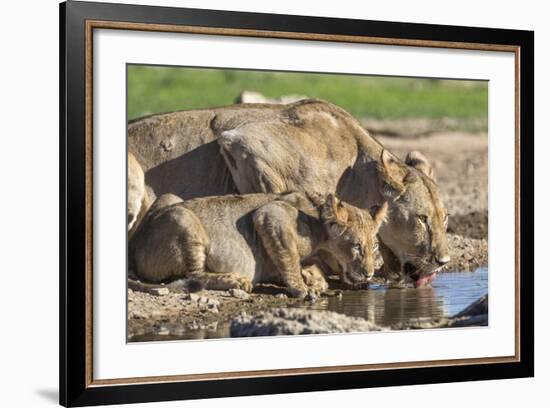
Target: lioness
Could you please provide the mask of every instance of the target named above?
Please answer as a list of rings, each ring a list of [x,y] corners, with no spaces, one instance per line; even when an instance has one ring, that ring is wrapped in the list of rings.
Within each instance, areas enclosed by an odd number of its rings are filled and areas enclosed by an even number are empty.
[[[305,100],[286,105],[248,104],[156,115],[131,122],[128,127],[129,148],[145,163],[145,181],[157,195],[170,192],[185,198],[232,193],[282,193],[288,191],[302,191],[322,194],[335,193],[343,200],[357,207],[367,209],[387,201],[389,205],[388,222],[380,229],[381,247],[386,278],[399,282],[412,281],[418,286],[428,282],[441,267],[450,260],[446,236],[447,212],[439,196],[432,169],[427,160],[417,152],[411,152],[403,162],[388,151],[360,125],[358,121],[342,109],[327,102],[316,100]]]
[[[219,196],[183,201],[170,194],[161,196],[152,207],[130,244],[134,271],[137,276],[153,283],[181,278],[190,278],[201,281],[208,289],[221,290],[236,288],[251,291],[256,283],[274,283],[286,286],[291,297],[303,297],[310,292],[324,292],[328,287],[319,270],[308,263],[318,251],[323,250],[333,255],[342,267],[344,281],[352,284],[370,279],[374,272],[373,258],[376,247],[376,235],[386,216],[387,205],[383,205],[370,213],[342,202],[331,193],[325,200],[311,198],[302,193],[290,193],[285,195],[259,194]]]

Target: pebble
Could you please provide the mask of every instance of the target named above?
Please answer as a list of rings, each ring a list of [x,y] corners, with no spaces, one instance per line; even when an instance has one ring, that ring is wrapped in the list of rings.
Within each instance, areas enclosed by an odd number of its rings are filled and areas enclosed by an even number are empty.
[[[170,291],[168,288],[164,287],[160,287],[158,288],[152,288],[150,289],[150,293],[157,296],[162,296],[167,295],[171,292]]]
[[[232,289],[229,290],[229,294],[234,297],[242,300],[246,300],[250,298],[250,295],[246,292],[244,290],[232,288]]]
[[[129,317],[131,318],[138,319],[146,319],[150,317],[147,313],[136,310],[137,311],[132,311],[129,313]]]
[[[188,300],[194,302],[199,302],[201,296],[198,295],[194,293],[189,293],[183,297],[184,300]]]
[[[198,304],[199,308],[199,311],[204,312],[208,312],[215,313],[215,314],[219,313],[219,310],[216,304],[208,303],[200,303]]]
[[[275,297],[279,299],[286,299],[289,297],[284,293],[278,293]]]
[[[207,304],[210,305],[216,306],[216,307],[220,305],[220,301],[219,301],[216,299],[210,298],[207,300]]]
[[[213,331],[215,331],[216,330],[218,325],[218,321],[216,321],[211,323],[205,326],[206,330]]]

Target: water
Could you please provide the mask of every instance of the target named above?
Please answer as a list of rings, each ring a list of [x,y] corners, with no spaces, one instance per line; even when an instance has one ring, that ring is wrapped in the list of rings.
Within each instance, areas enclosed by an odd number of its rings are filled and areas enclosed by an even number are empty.
[[[387,326],[399,323],[405,323],[412,319],[429,319],[453,316],[464,309],[480,297],[488,293],[488,273],[487,268],[481,268],[474,272],[457,272],[440,274],[432,284],[432,287],[399,289],[388,289],[382,286],[374,286],[364,291],[344,291],[342,297],[324,298],[310,307],[314,310],[328,310],[352,316],[361,317],[380,325]]]
[[[389,289],[383,286],[371,286],[370,290],[350,291],[343,291],[341,297],[322,298],[313,304],[303,306],[316,310],[327,310],[351,316],[361,317],[382,326],[389,326],[401,323],[406,323],[412,319],[434,319],[453,316],[467,307],[480,297],[488,293],[488,268],[481,268],[473,272],[454,272],[441,274],[432,282],[432,286],[423,288]],[[169,335],[149,334],[134,337],[132,341],[147,341],[222,338],[230,337],[230,327],[229,322],[220,322],[210,328],[184,332],[180,330],[172,331]]]

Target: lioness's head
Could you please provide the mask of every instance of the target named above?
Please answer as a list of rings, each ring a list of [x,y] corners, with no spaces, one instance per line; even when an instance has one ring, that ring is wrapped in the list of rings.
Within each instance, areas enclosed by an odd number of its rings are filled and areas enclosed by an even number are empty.
[[[357,208],[341,201],[334,194],[329,194],[321,209],[321,216],[328,239],[325,246],[337,260],[341,267],[343,281],[348,284],[360,283],[370,279],[374,273],[374,259],[378,244],[376,235],[385,219],[388,207],[386,203],[369,211]]]
[[[385,246],[389,248],[398,259],[401,269],[388,278],[396,281],[413,281],[416,286],[421,286],[431,281],[444,264],[449,262],[450,258],[446,235],[448,216],[447,212],[439,196],[432,168],[425,157],[420,152],[412,152],[408,154],[404,164],[387,151],[383,150],[381,155],[380,166],[380,192],[389,205],[388,221],[380,230],[380,236]]]

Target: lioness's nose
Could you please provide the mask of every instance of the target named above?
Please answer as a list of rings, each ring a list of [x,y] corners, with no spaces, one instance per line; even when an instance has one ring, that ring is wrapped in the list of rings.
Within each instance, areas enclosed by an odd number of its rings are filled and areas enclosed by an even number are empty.
[[[441,267],[449,262],[450,262],[450,257],[449,255],[445,255],[440,257],[436,256],[436,261]]]

